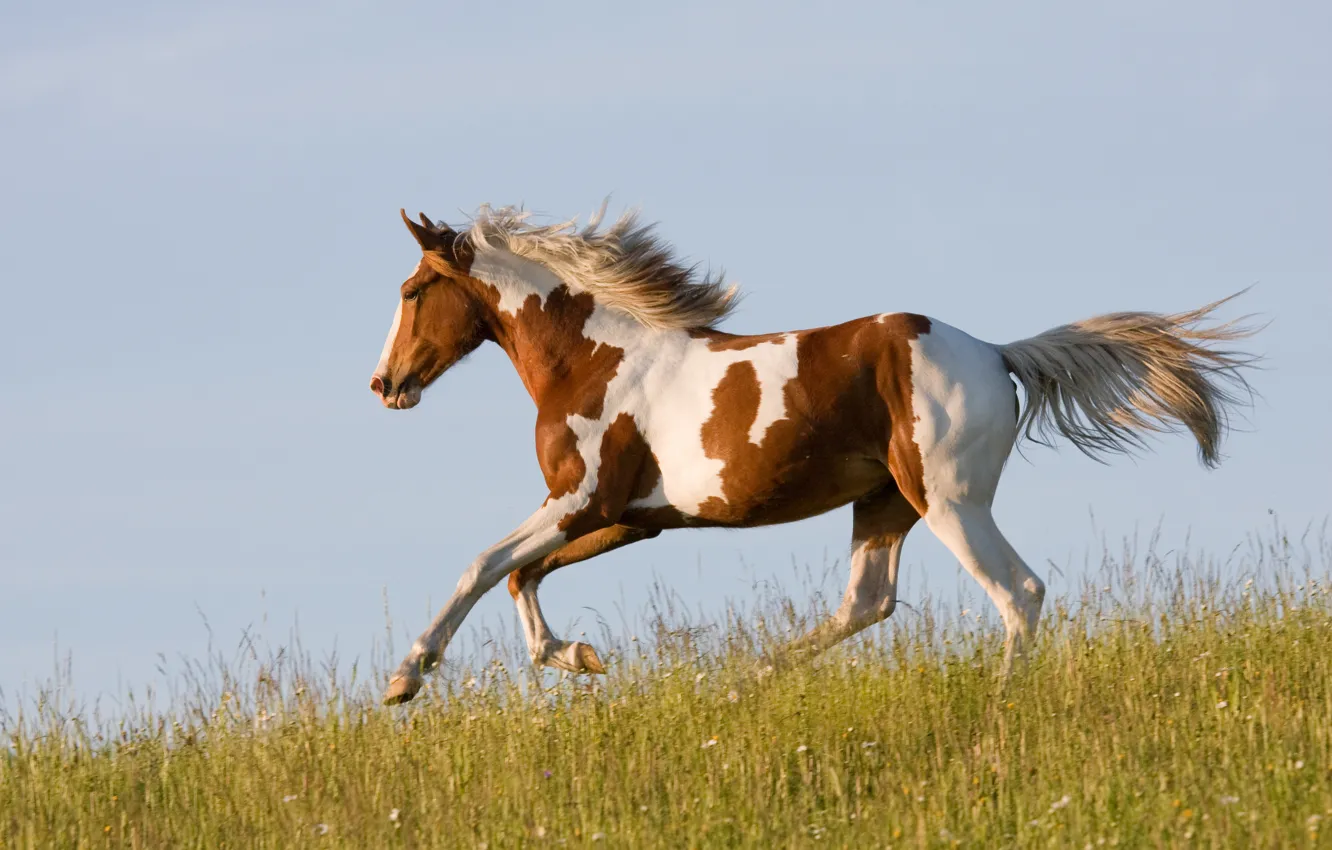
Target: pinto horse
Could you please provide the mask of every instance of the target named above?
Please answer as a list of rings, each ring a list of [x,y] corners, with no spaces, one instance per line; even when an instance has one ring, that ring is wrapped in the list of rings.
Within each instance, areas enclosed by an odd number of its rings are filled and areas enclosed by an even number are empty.
[[[1142,447],[1145,432],[1188,429],[1197,441],[1201,462],[1214,467],[1229,413],[1249,387],[1240,370],[1255,358],[1215,346],[1253,333],[1233,323],[1200,326],[1219,302],[1177,316],[1135,312],[1099,316],[1003,345],[991,344],[927,316],[890,312],[814,329],[743,337],[716,328],[736,305],[736,289],[687,267],[632,213],[600,230],[601,213],[580,230],[574,221],[538,227],[519,210],[484,206],[464,230],[401,214],[423,255],[406,283],[370,386],[387,408],[414,408],[428,386],[486,340],[503,347],[537,407],[536,451],[549,493],[533,515],[475,559],[430,627],[418,638],[391,680],[383,699],[390,705],[412,699],[479,597],[507,576],[533,662],[577,673],[605,672],[593,647],[554,636],[536,597],[540,581],[554,570],[677,528],[757,526],[801,520],[851,503],[853,511],[850,581],[838,611],[789,647],[816,653],[893,614],[902,541],[921,517],[988,594],[1005,622],[1005,674],[1037,628],[1046,587],[997,528],[991,510],[1001,472],[1020,435],[1040,443],[1059,435],[1093,457]]]

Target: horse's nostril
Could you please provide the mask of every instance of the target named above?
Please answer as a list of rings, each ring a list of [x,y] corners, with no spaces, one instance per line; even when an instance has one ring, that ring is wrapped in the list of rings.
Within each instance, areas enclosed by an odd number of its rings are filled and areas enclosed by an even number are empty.
[[[388,395],[391,390],[391,381],[386,377],[377,375],[372,378],[370,385],[371,390],[382,397]]]

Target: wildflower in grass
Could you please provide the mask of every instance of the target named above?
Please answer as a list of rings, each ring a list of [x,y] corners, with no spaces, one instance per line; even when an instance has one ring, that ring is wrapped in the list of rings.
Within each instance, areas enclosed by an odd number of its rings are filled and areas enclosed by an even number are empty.
[[[739,701],[739,696],[738,691],[732,690],[728,692],[727,698],[730,702],[735,703]]]
[[[1297,760],[1294,765],[1294,770],[1301,770],[1304,766],[1304,762],[1301,760]]]
[[[1050,808],[1050,812],[1055,812],[1067,806],[1071,803],[1071,795],[1065,794],[1058,800],[1051,804]]]
[[[602,841],[606,839],[605,833],[601,832],[594,832],[590,837],[593,842]]]
[[[1216,707],[1219,709],[1224,709],[1228,707],[1228,701],[1222,700],[1218,702]]]
[[[1231,805],[1239,802],[1239,797],[1232,795],[1222,795],[1219,799],[1219,803],[1224,806]]]
[[[400,810],[397,808],[392,808],[390,812],[388,817],[391,822],[398,824],[400,820]]]
[[[326,835],[329,831],[328,825],[324,823],[318,823],[313,828],[313,832],[317,835]]]
[[[543,775],[545,779],[550,779],[553,774],[551,770],[548,769],[543,771]]]
[[[804,753],[809,749],[807,745],[802,744],[797,747],[795,751],[797,753]]]
[[[294,794],[285,795],[282,799],[282,803],[289,803],[297,799],[299,795]]]
[[[718,744],[718,740],[717,736],[714,736],[709,739],[703,742],[701,746],[702,749],[706,749],[714,746]]]

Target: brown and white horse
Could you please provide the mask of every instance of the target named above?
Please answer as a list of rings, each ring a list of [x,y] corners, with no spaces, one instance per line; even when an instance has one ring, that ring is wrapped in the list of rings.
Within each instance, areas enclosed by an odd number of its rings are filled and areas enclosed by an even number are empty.
[[[580,231],[573,222],[537,227],[516,210],[482,208],[464,231],[402,215],[423,256],[406,283],[370,388],[392,409],[411,409],[432,382],[486,340],[503,347],[537,407],[536,450],[549,492],[541,506],[513,532],[480,554],[463,574],[452,596],[403,661],[383,697],[388,704],[411,700],[478,598],[507,575],[534,662],[574,672],[605,672],[593,647],[553,636],[538,605],[537,585],[551,571],[675,528],[744,527],[790,522],[853,504],[850,582],[839,610],[792,646],[817,652],[889,616],[894,611],[899,558],[904,537],[921,517],[988,593],[1006,624],[1005,672],[1036,630],[1046,588],[997,528],[990,511],[1001,473],[1019,435],[1036,440],[1061,435],[1092,456],[1139,447],[1145,431],[1191,430],[1205,465],[1215,465],[1228,412],[1248,386],[1239,371],[1252,357],[1207,346],[1251,334],[1233,323],[1205,328],[1198,325],[1218,303],[1183,314],[1120,313],[1097,317],[1004,345],[990,344],[926,316],[888,312],[824,328],[740,337],[715,328],[735,305],[735,290],[684,267],[632,214],[601,231],[599,215]]]

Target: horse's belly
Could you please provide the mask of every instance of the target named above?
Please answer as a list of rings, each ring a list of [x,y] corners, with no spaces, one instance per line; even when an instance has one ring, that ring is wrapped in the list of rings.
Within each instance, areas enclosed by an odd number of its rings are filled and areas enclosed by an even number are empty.
[[[795,521],[831,511],[891,483],[891,477],[881,460],[860,456],[828,457],[810,454],[797,458],[785,458],[771,462],[731,463],[716,472],[694,466],[673,466],[662,461],[660,483],[650,496],[630,502],[630,515],[678,516],[670,525],[749,526],[776,524]]]

